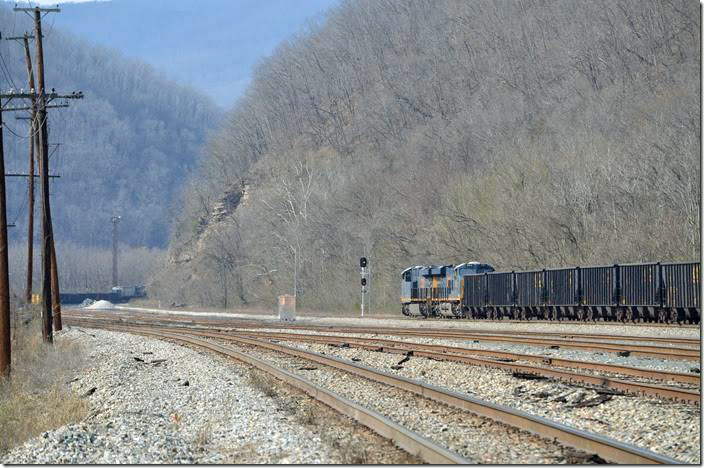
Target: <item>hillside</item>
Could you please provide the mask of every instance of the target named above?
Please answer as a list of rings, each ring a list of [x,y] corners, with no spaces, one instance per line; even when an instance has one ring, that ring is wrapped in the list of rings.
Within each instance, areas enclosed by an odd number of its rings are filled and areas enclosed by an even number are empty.
[[[46,87],[68,92],[80,89],[86,95],[83,100],[73,102],[70,108],[51,110],[49,119],[50,143],[62,143],[51,156],[51,170],[62,177],[52,182],[52,208],[56,241],[94,247],[110,245],[110,218],[114,213],[122,215],[121,240],[129,245],[162,247],[166,245],[172,217],[172,201],[183,185],[186,176],[195,166],[208,131],[218,126],[222,112],[207,98],[193,90],[170,81],[144,62],[127,58],[114,51],[94,46],[54,27],[48,28],[45,37]],[[7,128],[21,137],[5,134],[6,163],[8,171],[27,172],[27,124],[7,114]],[[26,182],[11,178],[8,182],[8,218],[18,226],[10,230],[11,242],[23,242],[26,235]],[[19,44],[3,40],[0,49],[11,75],[12,84],[4,76],[0,81],[1,88],[27,88],[23,49]],[[0,5],[0,29],[5,37],[32,30],[26,15],[12,12],[11,5]]]
[[[170,245],[171,264],[155,279],[152,290],[166,300],[207,305],[274,304],[274,295],[292,292],[296,270],[299,306],[331,309],[358,306],[358,257],[368,256],[372,272],[372,307],[397,310],[399,273],[405,266],[481,260],[503,270],[654,260],[670,261],[699,259],[700,52],[698,4],[687,1],[595,1],[591,2],[378,0],[344,2],[306,35],[283,44],[258,69],[242,100],[230,111],[222,129],[209,140],[206,157],[189,183]]]

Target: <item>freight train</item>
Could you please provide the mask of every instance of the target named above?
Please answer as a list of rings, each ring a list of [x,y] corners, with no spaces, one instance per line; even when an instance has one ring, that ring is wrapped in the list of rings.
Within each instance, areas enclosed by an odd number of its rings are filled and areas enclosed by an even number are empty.
[[[401,274],[401,310],[404,315],[411,316],[480,319],[614,321],[677,323],[700,323],[701,304],[700,263],[647,263],[601,266],[590,266],[524,271],[497,272],[491,265],[477,262],[468,262],[457,265],[431,266],[416,266],[405,269]]]

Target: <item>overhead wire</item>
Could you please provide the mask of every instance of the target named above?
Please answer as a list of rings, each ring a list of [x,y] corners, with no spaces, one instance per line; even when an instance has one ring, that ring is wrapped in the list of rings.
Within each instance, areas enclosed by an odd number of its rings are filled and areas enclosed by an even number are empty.
[[[7,64],[2,48],[2,41],[0,41],[0,70],[6,81],[8,86],[14,89],[18,89],[18,87],[14,81],[11,70]],[[25,184],[25,192],[23,197],[20,197],[22,201],[16,212],[14,217],[9,216],[8,218],[12,220],[12,224],[16,224],[17,220],[23,215],[28,207],[28,200],[29,184]],[[7,122],[3,122],[2,127],[14,136],[20,140],[26,140],[35,136],[39,131],[39,127],[33,132],[31,131],[32,127],[30,124],[27,136],[20,134],[7,125]],[[14,38],[17,24],[17,15],[12,15],[13,19],[11,31]],[[32,2],[28,0],[27,2],[28,6],[32,7]],[[28,174],[28,177],[32,177],[33,175]],[[48,118],[48,113],[44,118]]]
[[[28,182],[25,186],[24,195],[21,199],[22,200],[20,206],[18,207],[14,217],[11,217],[12,221],[11,225],[12,224],[16,225],[20,217],[25,214],[25,212],[28,208],[28,199],[29,185]],[[17,134],[6,126],[4,128],[8,129],[12,134],[17,136]],[[27,139],[30,138],[29,134],[27,137],[19,136],[23,139]],[[28,129],[28,133],[32,133],[31,130],[31,124]],[[29,174],[28,174],[28,177],[34,176]]]
[[[4,55],[0,49],[0,68],[2,68],[2,70],[3,74],[4,74],[9,86],[16,89],[17,88],[5,61]]]
[[[5,59],[5,55],[2,44],[5,41],[0,41],[0,70],[6,81],[7,87],[16,89],[17,87]],[[25,187],[25,194],[20,205],[17,210],[14,217],[8,217],[13,221],[9,224],[15,224],[27,207],[28,189],[28,183]],[[6,122],[3,122],[2,128],[7,130],[16,137],[23,138],[23,136],[19,134],[9,127]],[[13,19],[12,28],[12,34],[14,37],[14,33],[16,25],[16,15],[12,15]]]
[[[11,134],[20,140],[26,140],[35,136],[40,130],[41,125],[46,121],[47,137],[49,137],[48,113],[45,113],[44,119],[33,132],[31,130],[32,126],[30,125],[27,136],[20,134],[8,126],[6,122],[3,122],[3,128],[8,130]],[[15,83],[2,51],[2,41],[0,41],[0,71],[4,77],[8,85],[15,89],[19,89]],[[25,194],[22,198],[22,203],[14,217],[13,223],[15,223],[28,207],[28,198],[29,184],[25,184]],[[58,158],[63,154],[61,151],[61,144],[58,144],[49,152],[48,159],[51,159],[56,153],[56,158],[63,163],[63,158]],[[55,16],[43,35],[45,38],[54,32]],[[59,112],[61,123],[64,128],[66,125],[66,119],[62,112]],[[13,15],[12,34],[14,36],[17,20],[15,15]],[[33,7],[32,2],[27,0],[27,6]],[[59,130],[60,135],[64,133],[61,128]]]
[[[21,135],[16,132],[3,121],[3,128],[7,130],[13,135],[18,138],[18,139],[23,140],[30,138],[32,138],[39,133],[41,124],[43,124],[44,120],[48,119],[48,113],[47,113],[44,118],[45,119],[40,122],[40,124],[35,131],[30,134],[26,135],[28,136]],[[31,125],[30,128],[31,130]]]

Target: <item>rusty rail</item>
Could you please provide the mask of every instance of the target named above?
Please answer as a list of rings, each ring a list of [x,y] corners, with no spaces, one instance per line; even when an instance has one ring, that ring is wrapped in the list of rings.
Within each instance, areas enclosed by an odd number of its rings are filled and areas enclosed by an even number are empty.
[[[507,342],[538,346],[558,346],[562,348],[617,353],[626,351],[635,356],[655,357],[665,359],[691,360],[696,361],[700,360],[700,350],[689,348],[677,348],[657,346],[638,345],[568,340],[547,339],[501,335],[486,335],[479,333],[462,333],[461,335],[449,337],[478,341],[497,342]],[[410,332],[392,329],[359,329],[343,327],[326,327],[328,332],[367,334],[406,335],[421,336],[431,338],[448,338],[447,335],[436,334],[431,330],[422,330]],[[282,325],[277,328],[287,328]],[[309,329],[302,327],[298,329]]]
[[[409,391],[436,401],[441,402],[549,439],[555,439],[566,445],[598,455],[605,459],[619,463],[638,464],[650,464],[654,463],[677,464],[681,462],[669,457],[661,455],[639,447],[623,443],[607,437],[581,430],[512,408],[485,401],[418,381],[394,375],[332,357],[295,349],[286,346],[244,338],[229,337],[231,341],[252,345],[295,356],[352,373],[372,380]]]
[[[391,440],[412,455],[416,455],[425,461],[432,464],[468,464],[472,462],[457,454],[398,424],[377,412],[356,403],[319,386],[311,381],[270,364],[262,360],[223,346],[200,339],[176,333],[149,331],[141,329],[125,329],[132,332],[167,338],[205,348],[238,360],[270,374],[283,381],[303,391],[313,398],[325,404],[376,432],[380,435]]]
[[[522,332],[508,332],[493,330],[482,331],[474,330],[461,330],[430,328],[421,329],[417,328],[360,327],[284,324],[253,320],[245,320],[236,318],[224,320],[206,316],[195,316],[191,318],[177,317],[170,317],[166,320],[161,320],[150,314],[133,314],[130,319],[166,324],[176,322],[222,327],[274,329],[287,329],[367,334],[408,335],[436,338],[466,339],[471,340],[518,343],[541,346],[560,346],[564,348],[611,352],[620,352],[627,351],[636,356],[646,356],[667,359],[700,360],[699,340],[683,338],[643,337],[597,334],[588,334],[553,332],[540,333]],[[604,340],[656,342],[667,342],[690,345],[698,348],[684,348],[616,343],[606,343],[602,341],[576,340],[571,338],[592,338]],[[566,339],[554,338],[539,338],[542,336],[571,337]],[[120,311],[129,311],[131,309],[122,307]]]
[[[699,385],[702,376],[677,372],[650,369],[588,361],[584,361],[509,352],[470,348],[455,347],[451,346],[409,342],[379,338],[365,338],[330,335],[238,330],[236,333],[252,336],[261,336],[272,337],[281,339],[317,341],[324,343],[356,343],[365,348],[374,350],[387,345],[386,349],[395,349],[412,352],[416,355],[422,351],[430,351],[435,353],[466,356],[477,355],[489,356],[499,358],[530,361],[556,366],[586,369],[665,381],[671,381]],[[369,343],[379,343],[375,345]]]
[[[637,395],[645,395],[691,403],[699,405],[701,397],[699,392],[685,389],[624,380],[601,376],[535,366],[488,360],[465,355],[442,352],[425,351],[421,349],[414,349],[413,345],[400,347],[386,347],[367,344],[364,339],[346,338],[321,339],[314,335],[306,335],[302,338],[298,338],[295,334],[281,334],[273,333],[269,335],[255,335],[265,338],[269,337],[294,341],[313,341],[325,343],[345,343],[353,347],[358,347],[370,350],[400,354],[409,353],[416,357],[425,357],[436,360],[460,362],[467,364],[516,372],[527,373],[572,382],[578,382],[591,385],[618,390]],[[231,335],[210,332],[192,331],[199,335],[225,339],[229,339]],[[247,331],[244,336],[251,336]],[[405,345],[408,343],[396,342]]]
[[[260,347],[298,357],[329,366],[378,382],[408,391],[470,412],[549,439],[555,439],[565,445],[596,454],[607,460],[627,464],[681,464],[678,460],[632,445],[600,435],[581,430],[515,409],[485,401],[418,381],[394,375],[332,357],[296,349],[281,345],[248,338],[237,338],[230,336],[228,340],[237,343]],[[139,328],[121,326],[113,327],[101,327],[122,331],[166,337],[177,340],[186,341],[183,336],[177,333],[152,331]],[[214,344],[191,337],[191,343],[196,342]],[[244,358],[255,359],[241,353]]]

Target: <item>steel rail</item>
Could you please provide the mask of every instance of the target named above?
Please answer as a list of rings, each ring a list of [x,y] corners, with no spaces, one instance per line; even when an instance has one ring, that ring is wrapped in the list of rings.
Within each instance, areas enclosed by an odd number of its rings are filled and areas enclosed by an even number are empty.
[[[257,340],[229,337],[229,341],[237,342],[281,352],[337,368],[368,379],[410,391],[417,394],[470,412],[549,439],[557,440],[566,445],[591,453],[595,453],[606,460],[628,464],[683,464],[679,460],[633,445],[624,443],[608,437],[575,428],[512,408],[484,401],[480,399],[414,380],[380,371],[332,357]],[[128,330],[132,327],[119,326],[112,328]],[[136,329],[137,332],[145,330]]]
[[[368,379],[412,392],[435,401],[441,402],[543,437],[557,440],[566,445],[591,453],[595,453],[605,459],[619,463],[638,464],[662,463],[667,464],[680,464],[678,460],[632,445],[621,442],[601,435],[578,429],[512,408],[496,404],[418,381],[394,375],[332,357],[253,339],[229,337],[230,341],[261,347],[291,355],[336,368]]]
[[[580,342],[572,340],[562,340],[521,337],[515,337],[492,335],[475,334],[463,334],[461,339],[492,342],[507,342],[538,346],[557,346],[565,348],[592,351],[599,351],[616,353],[626,351],[633,355],[638,356],[656,357],[665,359],[692,360],[696,361],[700,360],[700,351],[693,349],[675,348],[654,346],[599,343],[601,342]],[[438,337],[431,331],[422,331],[410,333],[400,332],[393,330],[373,329],[369,331],[360,331],[344,328],[336,328],[326,330],[343,333],[367,333],[397,335],[421,335],[425,337]]]
[[[286,324],[286,328],[299,329],[330,329],[334,328],[343,330],[347,332],[367,333],[367,332],[392,334],[392,333],[408,333],[423,334],[430,333],[440,335],[448,335],[483,334],[510,335],[549,336],[569,338],[588,338],[621,341],[635,341],[675,343],[697,345],[701,342],[699,338],[694,338],[643,336],[590,333],[568,332],[560,331],[550,332],[542,331],[538,332],[522,330],[513,331],[494,329],[488,329],[440,328],[432,327],[428,328],[412,327],[385,327],[351,326],[311,325]],[[271,327],[275,328],[279,325],[262,322],[262,328]]]
[[[449,329],[424,329],[402,328],[389,328],[389,330],[398,331],[411,334],[426,334],[430,333],[434,335],[452,337],[457,336],[462,337],[468,334],[501,335],[516,336],[530,336],[551,337],[565,339],[592,339],[612,341],[647,342],[660,343],[679,344],[695,346],[700,346],[701,342],[699,338],[664,337],[604,334],[564,332],[545,332],[493,330]],[[374,333],[379,333],[387,328],[374,328],[364,327],[368,330],[375,330]]]
[[[259,359],[215,343],[177,333],[151,331],[140,329],[131,329],[131,332],[167,338],[208,349],[243,362],[267,373],[303,391],[313,398],[327,405],[340,413],[353,419],[384,437],[391,440],[410,454],[418,456],[425,461],[432,464],[470,464],[471,462],[457,454],[406,428],[375,411],[345,398],[304,378]],[[129,326],[123,329],[130,330]]]
[[[594,350],[617,353],[627,351],[634,355],[657,357],[668,359],[691,360],[700,360],[700,351],[689,349],[634,345],[612,344],[608,344],[593,342],[566,340],[522,338],[495,336],[478,335],[466,335],[468,339],[493,342],[508,342],[532,345],[551,346],[558,346],[571,349],[590,350]]]
[[[541,339],[551,339],[555,340],[589,344],[608,344],[632,346],[641,346],[647,348],[651,348],[659,349],[664,348],[650,345],[619,343],[613,342],[644,342],[663,343],[683,345],[687,345],[697,347],[701,345],[698,339],[652,337],[646,337],[615,335],[591,335],[583,334],[543,332],[513,332],[472,330],[450,331],[437,331],[424,329],[416,331],[406,330],[401,331],[406,334],[431,334],[438,337],[463,338],[467,337],[471,338],[477,335],[491,337],[498,336],[535,339],[531,337],[538,337]],[[668,347],[664,349],[683,349],[688,350],[694,348],[670,348]],[[381,333],[379,330],[374,333]]]
[[[293,341],[316,342],[327,344],[346,344],[351,347],[357,347],[375,351],[410,355],[444,361],[451,361],[491,368],[531,374],[572,382],[579,382],[590,385],[619,390],[636,395],[646,395],[692,403],[699,405],[701,400],[700,393],[692,390],[630,381],[614,378],[543,367],[489,360],[468,356],[466,352],[461,354],[444,351],[424,351],[434,345],[421,345],[417,347],[413,343],[385,341],[390,342],[391,346],[381,346],[368,343],[377,341],[373,339],[367,339],[310,335],[271,333],[273,334],[258,334],[254,336],[274,338]],[[197,331],[193,331],[199,335],[225,338],[231,336]],[[249,332],[243,332],[244,336],[253,336]],[[643,369],[642,371],[656,373]],[[457,349],[464,351],[471,351],[462,349]],[[679,374],[689,377],[687,374]]]
[[[290,338],[294,341],[297,337],[318,338],[330,341],[346,342],[355,341],[360,343],[369,342],[387,344],[396,348],[401,347],[410,351],[419,350],[428,350],[440,353],[451,353],[463,355],[480,355],[519,360],[526,360],[550,365],[594,370],[667,381],[673,381],[682,383],[701,384],[701,375],[696,375],[678,372],[649,369],[590,361],[585,361],[518,353],[471,348],[393,340],[389,339],[370,337],[365,338],[334,335],[257,331],[238,330],[231,332],[255,336],[272,336],[284,339]]]
[[[666,353],[670,350],[681,351],[685,354],[689,353],[699,355],[699,349],[616,343],[598,341],[551,338],[542,338],[542,336],[565,335],[563,336],[582,338],[581,335],[566,333],[559,334],[536,332],[502,332],[474,330],[459,330],[455,331],[445,330],[423,329],[391,328],[345,327],[320,327],[316,329],[346,333],[401,335],[418,335],[436,338],[482,339],[487,340],[524,342],[556,345],[565,344],[593,345],[597,347],[617,346],[629,351],[650,351],[658,353]],[[667,339],[659,338],[647,339],[651,337],[623,337],[616,335],[612,335],[608,338],[604,335],[599,335],[600,338],[615,341],[667,342]],[[279,328],[308,329],[314,329],[306,326],[296,327],[280,326]],[[680,344],[700,345],[698,341],[690,341]]]
[[[589,322],[572,320],[564,320],[560,321],[548,320],[494,320],[482,319],[480,320],[464,320],[460,323],[467,323],[465,324],[478,323],[545,324],[569,325],[582,326],[593,325],[611,325],[641,327],[663,328],[686,329],[700,329],[700,324],[670,324],[654,322],[633,323],[629,322],[605,321],[593,321]],[[254,323],[263,322],[262,319],[234,317],[230,318],[216,317],[207,314],[211,312],[202,312],[201,316],[197,317],[190,315],[188,317],[194,317],[204,321],[215,322],[223,326],[227,326],[231,321],[238,321]],[[142,312],[148,309],[150,315],[164,311],[173,315],[194,312],[186,310],[175,310],[152,308],[132,307],[128,306],[118,305],[114,311],[127,312]],[[429,323],[439,323],[452,322],[456,323],[458,319],[431,319]],[[384,318],[405,320],[407,317],[391,315]],[[83,309],[71,309],[75,311],[83,311]],[[445,330],[442,328],[433,328],[429,329]],[[325,326],[318,326],[322,328],[328,328]],[[407,319],[413,322],[413,319]]]
[[[238,330],[235,332],[255,336],[277,336],[283,339],[298,339],[302,337],[319,338],[323,343],[334,339],[338,342],[348,342],[356,340],[365,340],[388,345],[387,349],[403,348],[408,351],[425,350],[449,354],[490,356],[489,357],[530,361],[554,366],[592,370],[652,379],[700,385],[702,376],[677,372],[647,369],[629,366],[610,364],[590,361],[574,360],[556,357],[551,357],[494,350],[455,347],[451,346],[408,342],[379,338],[370,338],[348,337],[333,335],[311,335],[296,333]],[[79,317],[69,316],[72,320],[108,322],[126,325],[123,321],[112,318]],[[189,327],[189,330],[209,332],[214,330],[210,328]],[[160,326],[173,328],[175,324],[168,322],[157,322]],[[379,345],[360,346],[370,350],[380,349]],[[141,325],[136,322],[131,322],[137,325]]]
[[[294,356],[329,366],[381,383],[405,390],[442,403],[488,418],[551,440],[559,440],[562,444],[591,453],[595,453],[604,459],[618,463],[633,464],[683,464],[679,460],[633,445],[624,443],[608,437],[582,430],[516,409],[493,403],[428,384],[331,357],[254,339],[230,337],[228,341],[259,347]],[[213,343],[191,337],[187,339],[178,333],[160,332],[125,326],[102,327],[103,328],[164,337],[193,343],[213,345]],[[256,359],[225,347],[223,349],[239,354],[245,359]],[[293,377],[304,380],[293,374],[289,374]]]
[[[670,359],[699,360],[699,341],[682,338],[642,337],[597,334],[585,335],[566,333],[539,333],[538,336],[570,336],[585,337],[590,336],[600,339],[609,339],[627,341],[641,341],[668,342],[690,345],[697,348],[683,348],[626,344],[622,343],[610,343],[553,338],[553,342],[548,342],[549,338],[535,338],[536,333],[524,332],[507,332],[492,330],[488,333],[469,330],[392,328],[344,327],[323,326],[317,325],[274,324],[261,321],[244,321],[237,319],[225,321],[199,318],[199,320],[171,317],[162,323],[171,323],[175,322],[195,324],[206,324],[210,326],[216,326],[244,328],[271,328],[298,329],[315,331],[322,330],[343,333],[367,333],[395,335],[401,336],[405,335],[455,339],[475,339],[500,342],[504,341],[535,345],[563,346],[575,349],[587,349],[591,347],[600,351],[612,352],[629,351],[635,355],[656,357]],[[129,314],[130,319],[138,318],[156,323],[160,323],[160,319],[150,314]],[[616,351],[612,348],[620,348]]]
[[[593,334],[589,333],[553,332],[540,332],[539,335],[544,336],[553,336],[566,339],[579,338],[599,339],[615,341],[621,341],[667,343],[683,344],[685,345],[700,346],[701,342],[699,338],[662,337],[625,335]],[[499,330],[492,330],[491,333],[496,334],[505,334],[512,333],[518,335],[531,335],[536,333],[528,331],[518,331],[506,332]]]
[[[580,368],[646,378],[692,384],[700,384],[702,376],[678,372],[641,368],[600,362],[575,360],[556,357],[549,357],[537,355],[471,348],[455,347],[451,346],[409,342],[377,338],[363,338],[328,335],[311,335],[279,332],[279,336],[286,337],[306,336],[315,337],[323,337],[331,339],[336,339],[343,343],[349,340],[367,340],[379,343],[386,343],[396,347],[406,347],[410,350],[428,350],[440,353],[451,353],[463,355],[479,355],[492,357],[536,362],[561,367]],[[240,332],[248,334],[257,332]],[[258,332],[259,333],[272,333],[270,332]]]
[[[495,338],[499,341],[508,341],[508,337],[517,340],[529,340],[533,343],[542,343],[552,339],[556,342],[550,345],[559,345],[558,341],[564,344],[592,344],[596,346],[618,346],[628,351],[649,351],[666,353],[670,350],[693,354],[698,354],[700,343],[699,339],[644,336],[572,333],[568,332],[541,332],[490,330],[471,330],[430,328],[422,329],[418,328],[378,327],[373,328],[361,326],[333,326],[317,325],[275,324],[263,321],[234,319],[226,321],[218,320],[212,320],[206,317],[196,317],[201,320],[179,317],[170,317],[166,322],[176,322],[194,323],[213,322],[211,326],[219,325],[224,327],[228,326],[240,328],[276,328],[310,330],[322,330],[346,333],[368,333],[394,335],[419,335],[436,338],[484,339]],[[652,342],[672,343],[692,346],[696,348],[686,348],[640,345],[634,345],[623,343],[611,343],[600,341],[577,340],[573,338],[588,338],[612,341]],[[136,315],[131,317],[156,322],[161,319],[148,314]]]

